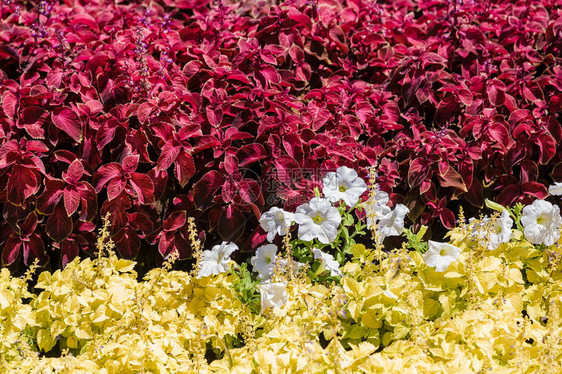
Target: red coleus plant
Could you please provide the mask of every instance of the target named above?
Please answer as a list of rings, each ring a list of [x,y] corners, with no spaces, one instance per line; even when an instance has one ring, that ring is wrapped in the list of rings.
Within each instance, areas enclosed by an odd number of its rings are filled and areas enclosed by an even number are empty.
[[[431,225],[434,233],[455,223],[453,214],[461,204],[467,214],[476,214],[487,197],[505,205],[547,197],[547,185],[562,180],[562,165],[560,113],[562,98],[562,12],[560,4],[548,0],[481,2],[442,1],[290,0],[277,5],[232,1],[153,1],[145,5],[102,0],[86,1],[4,1],[0,7],[0,196],[4,221],[0,225],[0,244],[4,266],[57,256],[63,265],[82,252],[89,254],[101,216],[110,213],[113,238],[121,255],[130,258],[156,246],[163,257],[177,249],[182,259],[190,257],[186,219],[195,216],[199,230],[208,232],[209,241],[234,240],[244,249],[253,249],[265,239],[257,224],[260,214],[274,204],[292,210],[310,197],[326,172],[346,164],[367,177],[370,165],[377,166],[379,186],[410,208],[409,221]]]

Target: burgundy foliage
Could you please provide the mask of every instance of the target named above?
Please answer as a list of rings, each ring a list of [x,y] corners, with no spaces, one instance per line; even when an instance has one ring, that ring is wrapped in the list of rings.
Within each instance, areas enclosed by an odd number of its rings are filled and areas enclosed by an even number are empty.
[[[249,250],[265,239],[258,227],[259,215],[273,204],[292,209],[310,196],[326,171],[344,165],[355,168],[366,178],[369,165],[377,166],[381,188],[391,193],[393,201],[408,204],[411,222],[451,228],[459,205],[474,213],[487,197],[506,205],[546,197],[548,184],[562,180],[562,129],[560,125],[562,73],[562,6],[557,0],[495,1],[446,0],[399,1],[337,0],[237,1],[160,0],[142,3],[94,0],[35,1],[3,0],[0,6],[0,196],[3,219],[0,224],[0,243],[3,265],[29,264],[38,257],[43,263],[57,253],[63,265],[83,251],[90,255],[101,216],[110,212],[113,238],[121,255],[133,259],[144,248],[157,248],[164,257],[177,248],[182,259],[191,256],[186,218],[192,216],[213,242],[230,239]]]

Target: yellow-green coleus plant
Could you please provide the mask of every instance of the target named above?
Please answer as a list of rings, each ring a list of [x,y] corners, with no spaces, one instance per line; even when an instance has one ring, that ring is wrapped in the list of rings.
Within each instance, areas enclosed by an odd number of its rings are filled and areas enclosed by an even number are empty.
[[[240,285],[244,268],[200,278],[190,273],[169,270],[169,266],[151,271],[144,279],[138,279],[133,262],[119,259],[112,252],[93,260],[74,260],[63,271],[41,273],[35,289],[42,290],[37,296],[27,292],[27,279],[14,278],[4,269],[0,274],[1,367],[8,372],[162,372],[274,373],[283,372],[385,372],[482,372],[531,373],[550,370],[556,373],[562,360],[561,252],[558,246],[533,245],[514,229],[511,240],[492,249],[465,224],[451,231],[448,244],[460,249],[460,255],[441,272],[426,263],[421,253],[403,248],[387,253],[356,244],[349,249],[353,258],[340,268],[342,276],[332,277],[325,283],[310,279],[305,273],[275,273],[273,281],[285,284],[286,300],[271,309],[256,307],[251,284]]]

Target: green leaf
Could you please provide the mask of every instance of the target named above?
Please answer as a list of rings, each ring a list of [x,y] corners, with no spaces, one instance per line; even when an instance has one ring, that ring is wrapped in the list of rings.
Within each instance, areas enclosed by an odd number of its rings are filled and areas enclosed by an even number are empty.
[[[488,208],[501,212],[504,210],[506,210],[506,208],[500,204],[493,202],[488,199],[485,199],[485,203]]]
[[[344,226],[348,227],[353,225],[354,221],[354,217],[350,214],[345,214],[343,217],[342,222]]]

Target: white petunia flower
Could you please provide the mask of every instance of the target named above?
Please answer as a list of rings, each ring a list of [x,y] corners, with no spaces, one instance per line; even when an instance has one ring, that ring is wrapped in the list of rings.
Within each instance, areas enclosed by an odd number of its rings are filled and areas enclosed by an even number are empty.
[[[256,254],[251,258],[251,262],[254,271],[258,272],[258,276],[262,281],[269,279],[274,272],[275,262],[277,258],[276,254],[278,249],[276,245],[270,244],[261,246],[257,249]]]
[[[320,250],[316,248],[312,248],[312,252],[315,259],[319,259],[321,262],[321,266],[319,269],[319,274],[325,270],[330,271],[331,276],[343,276],[339,268],[339,264],[332,255],[325,253]]]
[[[286,289],[286,282],[280,282],[278,283],[264,283],[256,287],[260,290],[261,313],[270,308],[277,308],[281,307],[287,303],[288,299],[288,295]]]
[[[483,238],[486,237],[488,240],[487,249],[494,250],[502,243],[507,243],[511,239],[513,222],[508,211],[503,209],[501,216],[497,218],[492,226],[490,228],[490,223],[491,219],[489,217],[485,216],[478,227],[473,227],[472,232],[473,234]],[[471,224],[475,219],[470,217],[469,224]]]
[[[378,230],[381,236],[381,242],[385,238],[389,236],[397,236],[401,235],[404,228],[404,220],[406,216],[410,211],[405,205],[401,204],[397,204],[394,210],[388,212],[383,216],[380,219],[378,227]]]
[[[323,194],[333,202],[337,202],[342,200],[349,206],[354,206],[358,201],[360,197],[366,190],[367,186],[364,180],[358,176],[357,172],[354,170],[345,166],[340,166],[336,172],[330,172],[322,179],[323,185]]]
[[[557,242],[560,238],[560,228],[562,224],[562,219],[559,207],[544,200],[535,200],[532,204],[525,207],[522,212],[521,222],[524,227],[524,234],[529,241],[534,244],[544,244],[550,246]]]
[[[555,184],[549,187],[549,193],[556,196],[558,195],[562,195],[562,183],[556,182],[555,183]]]
[[[262,214],[260,220],[260,224],[263,229],[267,232],[267,238],[269,242],[272,242],[276,234],[282,236],[286,235],[291,226],[294,219],[294,214],[287,212],[282,209],[276,207],[272,207],[269,211]]]
[[[308,203],[303,204],[296,208],[295,221],[299,225],[298,234],[299,239],[306,241],[310,241],[316,238],[322,243],[328,244],[336,238],[338,229],[341,222],[341,216],[338,210],[334,207],[325,199],[315,197]]]
[[[389,213],[392,210],[387,205],[389,201],[388,193],[377,189],[373,197],[372,195],[365,203],[365,207],[367,219],[367,223],[368,227],[371,227],[378,222],[381,217]]]
[[[428,243],[428,250],[422,257],[424,261],[427,265],[431,267],[435,267],[436,271],[440,272],[444,272],[452,262],[456,261],[462,251],[461,249],[453,245],[447,243],[443,243],[435,242],[430,240]]]
[[[212,275],[217,275],[228,270],[228,264],[230,260],[230,255],[238,248],[236,244],[223,241],[221,245],[216,245],[210,250],[205,250],[202,254],[199,266],[198,278],[205,277]]]

